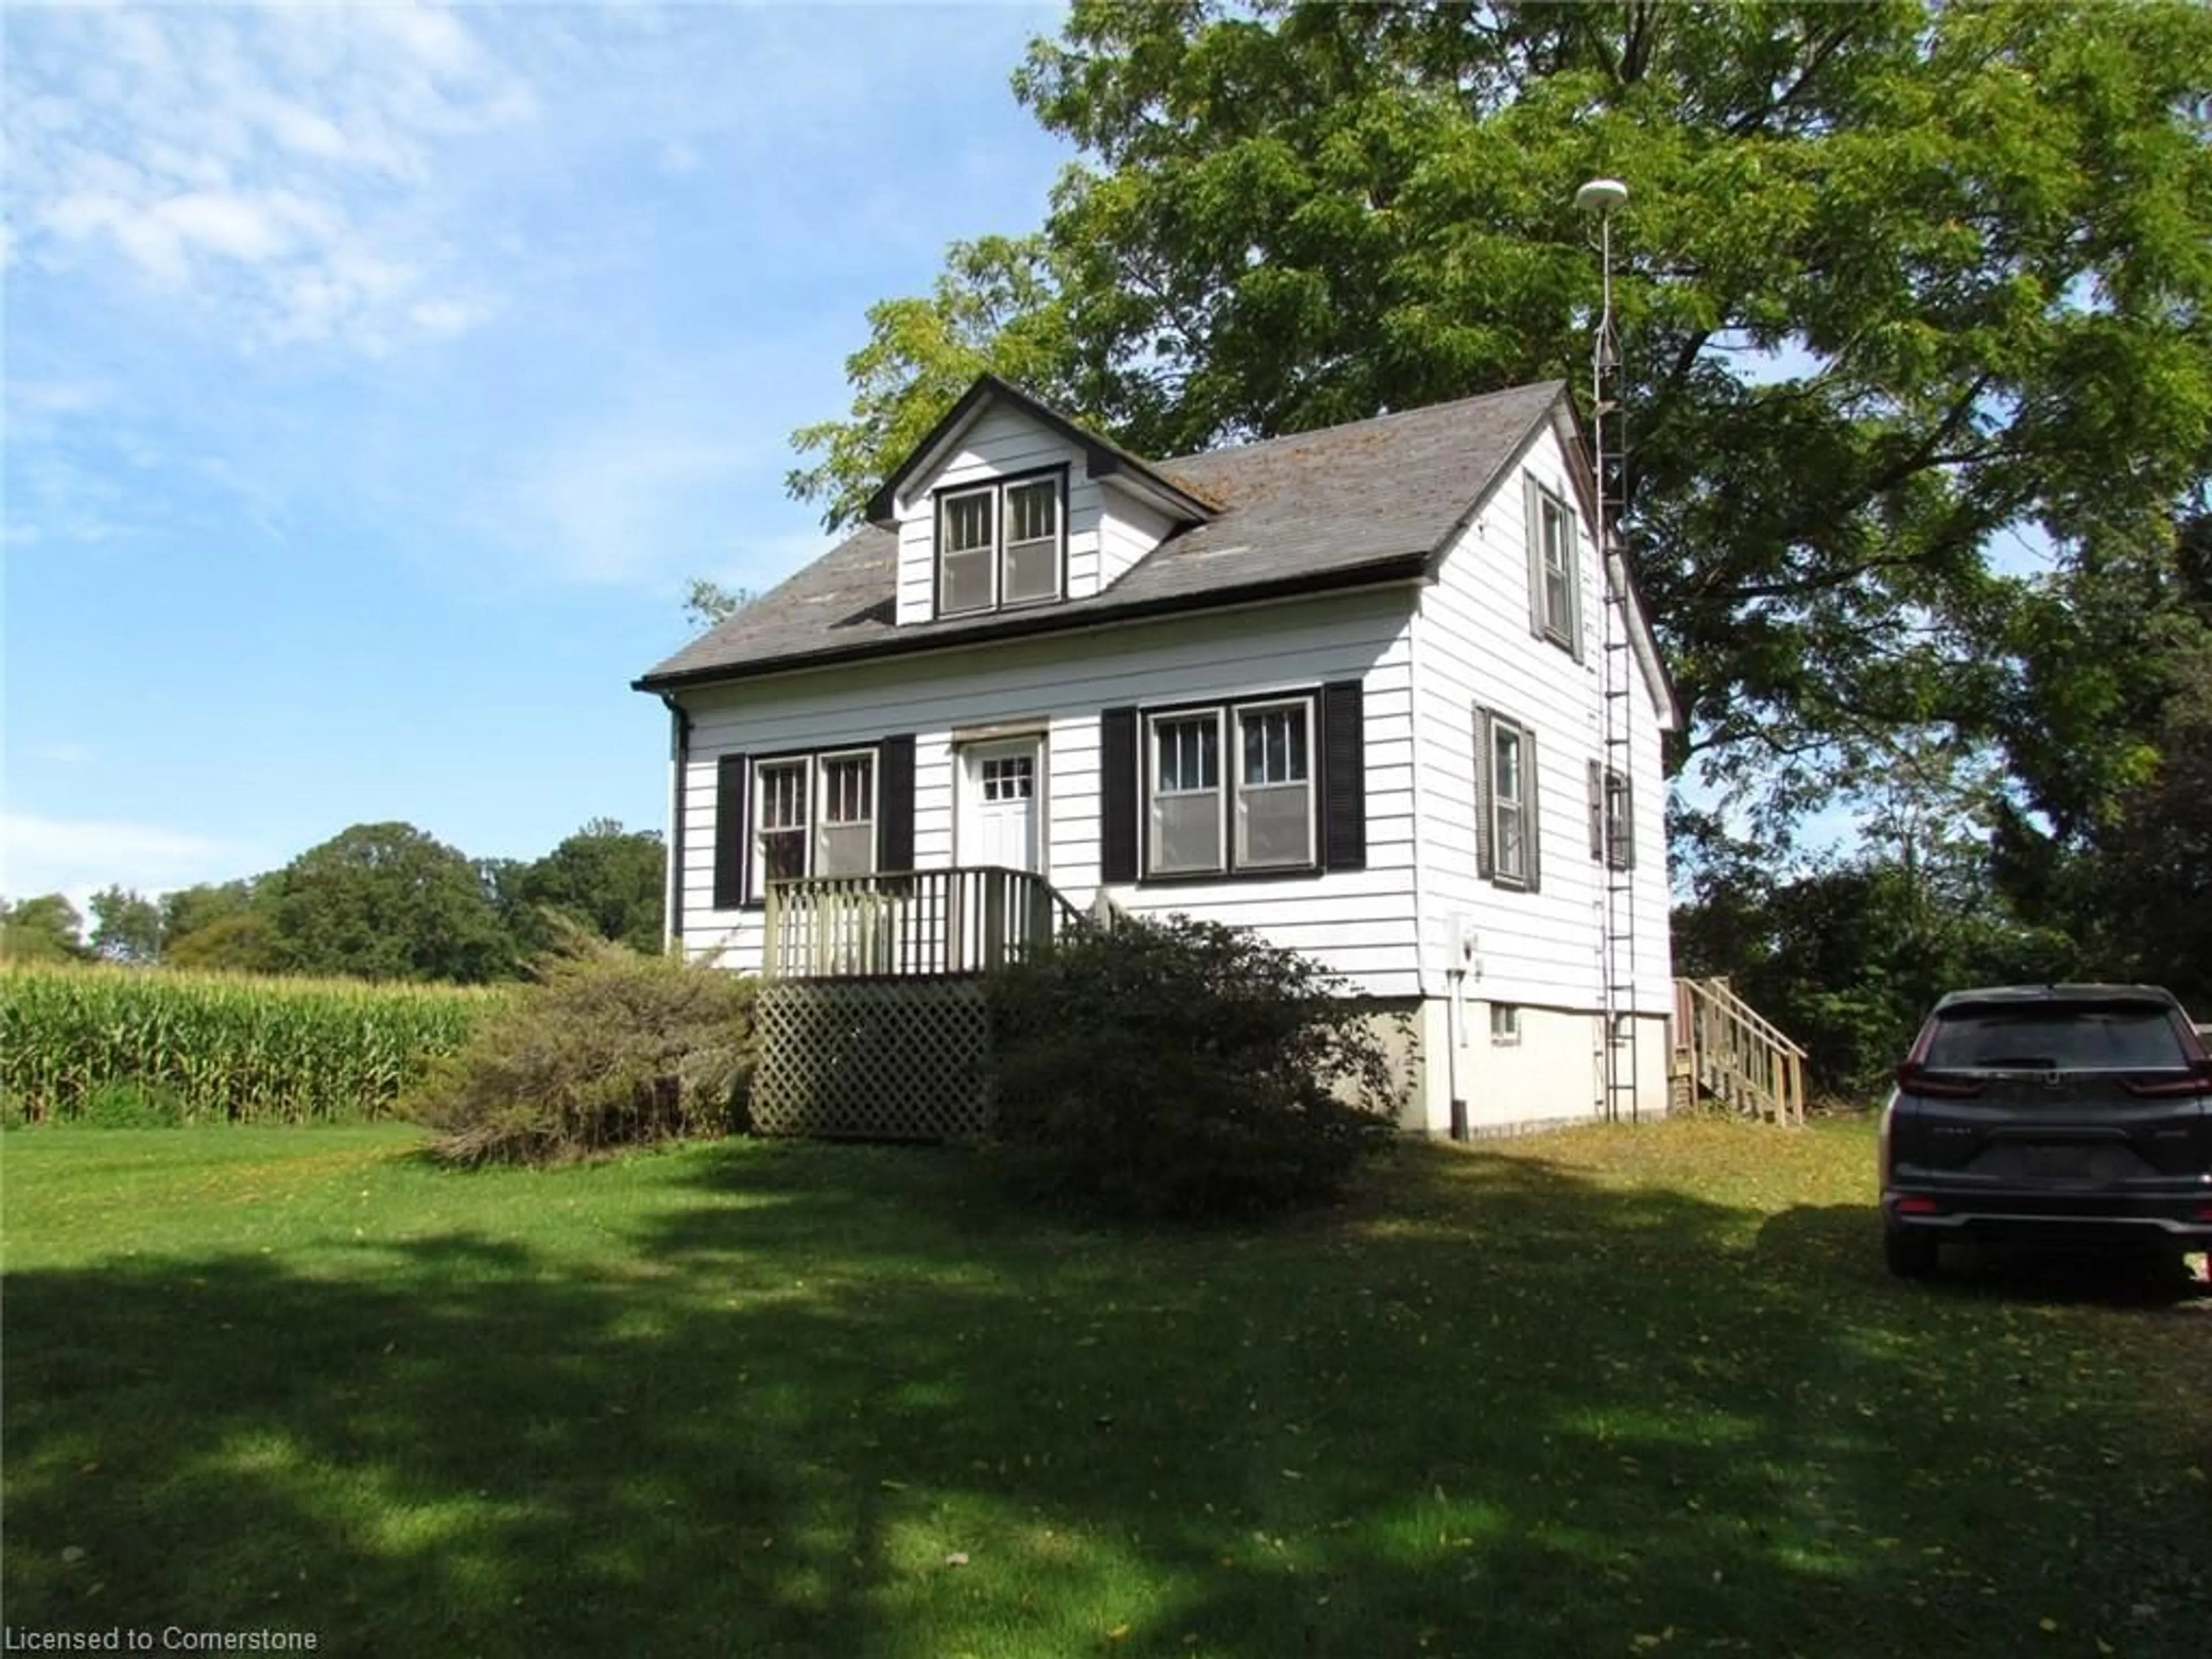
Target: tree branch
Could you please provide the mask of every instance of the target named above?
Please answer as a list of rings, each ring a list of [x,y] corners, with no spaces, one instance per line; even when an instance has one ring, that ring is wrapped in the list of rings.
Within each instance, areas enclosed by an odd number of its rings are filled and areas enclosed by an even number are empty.
[[[1733,137],[1745,137],[1761,129],[1769,118],[1790,106],[1809,84],[1835,52],[1856,32],[1860,23],[1856,13],[1846,11],[1846,20],[1816,46],[1812,57],[1789,87],[1763,106],[1731,123],[1728,130]]]

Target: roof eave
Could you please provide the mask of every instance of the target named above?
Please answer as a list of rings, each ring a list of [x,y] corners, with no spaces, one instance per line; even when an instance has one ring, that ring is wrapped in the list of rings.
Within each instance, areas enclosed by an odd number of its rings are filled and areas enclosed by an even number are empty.
[[[1267,600],[1343,591],[1423,578],[1427,574],[1427,549],[1334,570],[1164,597],[1099,611],[1040,611],[981,623],[973,628],[924,636],[879,638],[835,651],[804,653],[644,676],[631,682],[633,690],[655,694],[760,678],[773,674],[976,646],[1219,609]]]

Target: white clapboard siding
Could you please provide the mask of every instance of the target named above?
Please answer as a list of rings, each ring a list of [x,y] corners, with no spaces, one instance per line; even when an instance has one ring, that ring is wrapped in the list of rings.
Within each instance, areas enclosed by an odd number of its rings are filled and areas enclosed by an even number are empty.
[[[1100,714],[1106,708],[1254,696],[1356,678],[1364,684],[1364,745],[1370,763],[1366,869],[1301,878],[1111,890],[1117,903],[1139,913],[1185,912],[1255,928],[1275,943],[1310,952],[1373,995],[1407,995],[1417,991],[1412,662],[1407,643],[1413,589],[1396,587],[828,670],[796,672],[685,694],[693,719],[681,874],[684,944],[695,952],[726,946],[728,964],[750,969],[760,959],[760,913],[712,908],[716,761],[725,752],[758,754],[870,743],[889,733],[915,733],[915,860],[920,868],[955,862],[954,732],[1017,720],[1047,725],[1045,829],[1048,879],[1079,906],[1089,905],[1100,886]]]
[[[1098,591],[1100,526],[1104,492],[1089,476],[1080,448],[1021,413],[1001,404],[985,406],[935,471],[908,481],[899,504],[899,549],[896,617],[900,625],[929,620],[935,615],[934,491],[1063,465],[1068,468],[1066,576],[1069,597],[1084,597]]]
[[[1420,799],[1425,959],[1441,971],[1451,963],[1461,917],[1476,932],[1478,973],[1468,983],[1471,998],[1571,1008],[1602,1006],[1604,866],[1589,854],[1587,763],[1602,759],[1603,589],[1589,525],[1580,524],[1583,661],[1532,632],[1524,486],[1520,466],[1510,469],[1443,562],[1437,583],[1423,593],[1413,632],[1419,679],[1415,727]],[[1536,731],[1541,884],[1534,893],[1498,888],[1478,877],[1474,709],[1480,704]],[[1639,672],[1627,704],[1633,723],[1632,777],[1635,837],[1636,1008],[1662,1012],[1670,1006],[1668,890],[1663,831],[1664,791],[1656,707]],[[1561,445],[1547,428],[1533,441],[1521,462],[1556,493],[1574,502]]]
[[[1103,491],[1104,508],[1097,535],[1098,558],[1094,578],[1098,587],[1109,586],[1164,541],[1174,526],[1168,516],[1123,491],[1109,488]]]

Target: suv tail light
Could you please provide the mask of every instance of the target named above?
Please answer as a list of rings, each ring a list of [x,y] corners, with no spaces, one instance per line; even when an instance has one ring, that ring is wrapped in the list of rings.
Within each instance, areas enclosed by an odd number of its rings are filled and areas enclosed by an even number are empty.
[[[1933,1098],[1969,1098],[1982,1095],[1986,1086],[1985,1080],[1932,1073],[1917,1061],[1909,1060],[1897,1068],[1896,1081],[1900,1091]]]
[[[2171,1098],[2212,1093],[2212,1059],[2197,1058],[2191,1060],[2189,1074],[2175,1079],[2146,1081],[2133,1078],[2124,1079],[2123,1083],[2130,1092],[2138,1097],[2150,1098]]]

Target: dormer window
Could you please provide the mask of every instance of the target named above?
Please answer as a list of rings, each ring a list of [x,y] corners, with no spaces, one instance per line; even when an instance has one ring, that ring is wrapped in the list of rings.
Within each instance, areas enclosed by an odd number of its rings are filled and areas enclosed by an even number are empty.
[[[1056,600],[1063,592],[1066,472],[1056,468],[1050,473],[943,491],[938,495],[938,614],[942,617]]]

